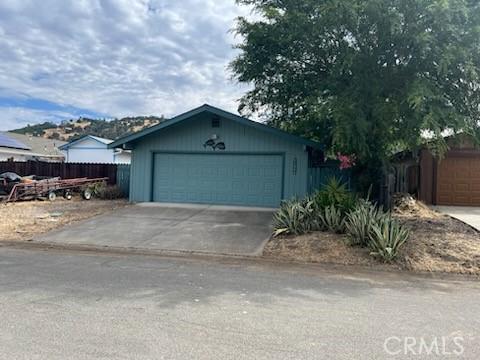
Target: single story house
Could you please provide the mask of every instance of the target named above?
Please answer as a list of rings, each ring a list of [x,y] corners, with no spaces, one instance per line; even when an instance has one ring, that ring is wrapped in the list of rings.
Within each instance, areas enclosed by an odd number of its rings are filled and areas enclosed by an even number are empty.
[[[59,149],[65,154],[65,161],[69,163],[104,163],[129,164],[131,159],[131,155],[130,151],[122,149],[112,149],[107,146],[113,142],[113,140],[90,135],[86,135],[62,145]]]
[[[277,207],[282,200],[305,195],[308,191],[308,168],[314,154],[321,154],[321,144],[308,140],[208,105],[204,105],[146,129],[119,139],[108,145],[110,149],[119,148],[132,150],[132,158],[130,178],[130,200],[134,202],[153,202],[198,203],[271,207]]]
[[[401,154],[394,160],[395,180],[395,191],[402,192],[408,192],[414,195],[420,200],[427,204],[440,205],[475,206],[480,206],[480,150],[469,136],[460,134],[446,138],[449,149],[442,159],[437,158],[427,148],[423,148],[414,154]]]
[[[51,162],[61,162],[64,160],[64,156],[59,149],[65,142],[57,140],[46,139],[42,137],[13,133],[12,132],[0,132],[0,161],[22,161],[35,160]]]

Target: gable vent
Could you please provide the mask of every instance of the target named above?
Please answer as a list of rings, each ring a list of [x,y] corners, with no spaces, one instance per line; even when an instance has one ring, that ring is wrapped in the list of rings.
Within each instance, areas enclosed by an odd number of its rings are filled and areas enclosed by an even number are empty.
[[[219,128],[220,126],[220,118],[218,117],[213,117],[212,120],[211,124],[212,128]]]

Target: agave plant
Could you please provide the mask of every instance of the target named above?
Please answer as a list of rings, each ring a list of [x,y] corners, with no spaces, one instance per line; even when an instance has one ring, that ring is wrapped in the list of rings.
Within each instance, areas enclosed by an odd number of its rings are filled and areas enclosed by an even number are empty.
[[[273,236],[278,236],[282,234],[287,234],[300,235],[310,231],[314,228],[314,223],[313,216],[314,212],[313,203],[310,199],[300,200],[295,199],[288,201],[282,203],[280,208],[274,215],[274,229]]]
[[[359,200],[355,209],[346,215],[345,226],[345,231],[350,242],[353,245],[367,246],[373,227],[384,214],[383,212],[370,202],[365,200]]]
[[[383,216],[380,216],[372,227],[369,237],[368,244],[371,250],[371,254],[380,258],[387,262],[394,260],[398,254],[399,248],[409,239],[409,230],[400,224],[388,214],[384,214]]]
[[[319,214],[320,226],[321,229],[337,233],[343,233],[345,229],[345,224],[343,215],[341,210],[333,205],[327,207]]]
[[[321,212],[328,207],[332,205],[337,209],[341,210],[343,214],[349,211],[354,207],[356,200],[355,196],[348,190],[347,185],[343,183],[333,176],[322,188],[313,195],[312,200],[314,202],[314,206],[317,211]]]

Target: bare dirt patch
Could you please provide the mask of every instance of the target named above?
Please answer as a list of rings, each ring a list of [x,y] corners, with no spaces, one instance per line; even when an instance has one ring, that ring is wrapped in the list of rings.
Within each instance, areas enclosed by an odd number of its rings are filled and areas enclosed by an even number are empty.
[[[0,204],[0,241],[25,240],[31,240],[34,236],[71,223],[93,217],[125,206],[128,204],[126,200],[100,200],[94,199],[86,201],[75,198],[69,201],[62,199],[58,199],[52,202],[46,201],[34,201]]]
[[[480,234],[474,229],[460,221],[452,218],[446,215],[437,215],[439,216],[428,218],[422,218],[411,216],[398,216],[399,220],[411,229],[411,236],[409,240],[401,251],[398,261],[405,268],[414,271],[421,271],[436,272],[436,271],[457,273],[474,274],[480,275]]]
[[[442,272],[480,275],[480,234],[474,229],[460,221],[434,211],[421,203],[408,201],[394,207],[394,216],[411,230],[410,238],[401,250],[397,259],[394,263],[388,264],[383,263],[369,255],[368,249],[348,245],[344,235],[316,232],[296,237],[290,236],[279,238],[272,238],[266,246],[263,253],[265,257],[294,261],[363,266],[386,270],[400,269],[417,272]]]
[[[268,242],[264,249],[263,255],[266,257],[294,261],[320,263],[327,263],[343,265],[378,266],[378,261],[371,257],[368,250],[363,248],[348,245],[343,235],[335,234],[324,232],[314,232],[309,234],[298,236],[289,236],[273,238]]]

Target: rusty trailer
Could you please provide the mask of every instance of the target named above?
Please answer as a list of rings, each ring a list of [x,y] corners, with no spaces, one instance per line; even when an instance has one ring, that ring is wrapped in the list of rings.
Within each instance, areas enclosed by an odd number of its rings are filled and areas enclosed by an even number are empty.
[[[30,200],[42,198],[46,198],[51,201],[55,200],[57,195],[61,195],[70,201],[73,192],[80,192],[85,200],[89,200],[92,196],[91,188],[98,184],[105,184],[108,179],[106,176],[102,178],[80,178],[68,179],[52,178],[41,180],[35,180],[15,183],[8,195],[4,199],[5,202],[14,202],[20,200]]]

